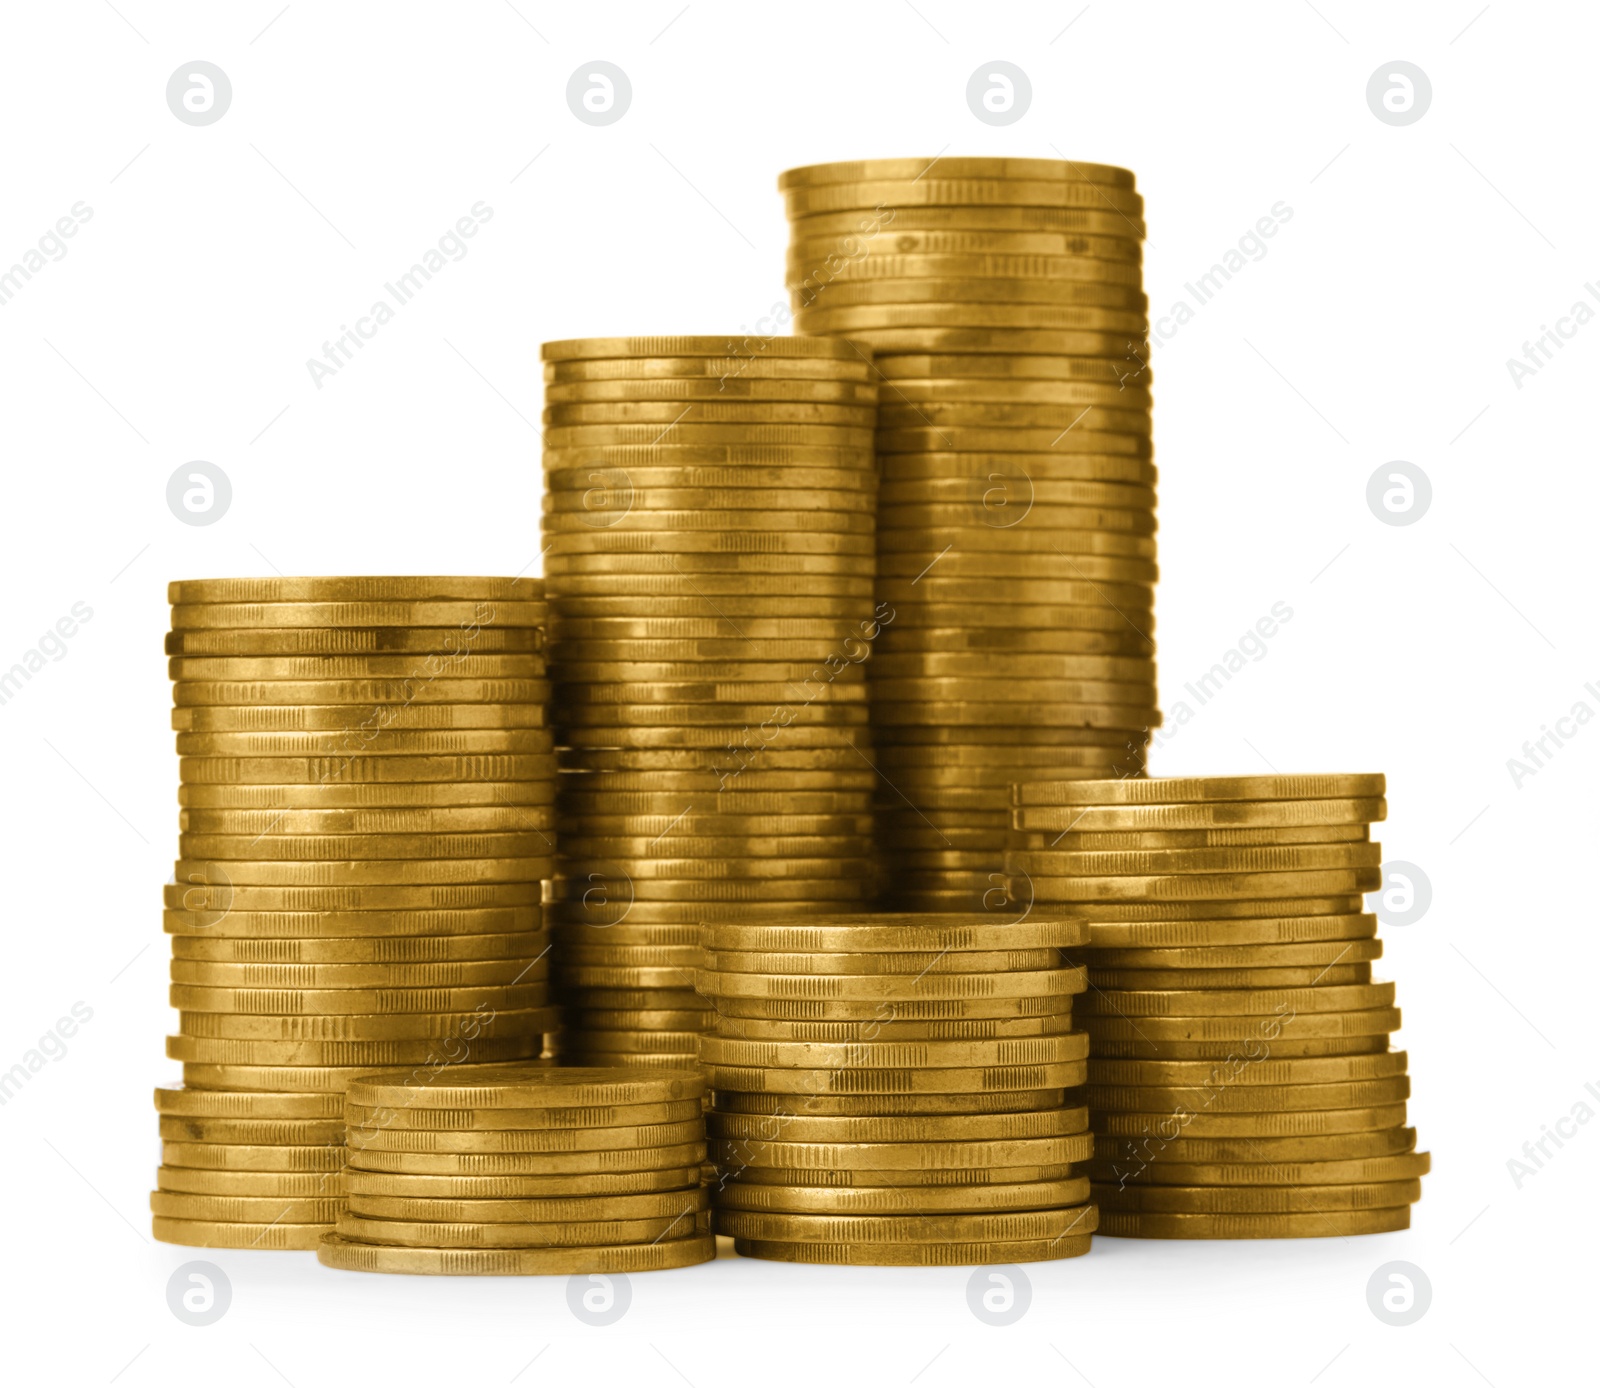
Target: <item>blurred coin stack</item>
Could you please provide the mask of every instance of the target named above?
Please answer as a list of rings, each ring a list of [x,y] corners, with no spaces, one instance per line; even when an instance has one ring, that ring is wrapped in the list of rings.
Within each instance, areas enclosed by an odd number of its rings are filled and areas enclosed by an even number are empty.
[[[467,1065],[433,1079],[409,1071],[367,1075],[351,1083],[347,1097],[348,1203],[318,1251],[322,1264],[354,1271],[471,1275],[618,1273],[667,1269],[705,1262],[716,1256],[701,1168],[706,1153],[702,1078],[697,1072],[631,1068],[550,1068],[510,1065]]]
[[[1374,916],[1363,913],[1362,895],[1381,884],[1381,848],[1370,841],[1369,825],[1386,817],[1382,775],[1273,775],[1031,784],[1018,788],[1007,868],[1014,894],[1041,909],[1071,909],[1088,921],[1089,990],[1080,1007],[1091,1044],[1087,1097],[1094,1136],[1093,1188],[1102,1234],[1162,1238],[1316,1237],[1406,1229],[1429,1160],[1406,1123],[1407,1056],[1389,1049],[1389,1035],[1401,1026],[1392,984],[1371,982],[1371,962],[1381,955]]]
[[[891,612],[870,671],[874,753],[882,773],[879,825],[891,910],[982,910],[1000,900],[1010,782],[1140,773],[1149,729],[1157,724],[1151,610],[1156,577],[1150,374],[1145,364],[1146,300],[1141,288],[1142,202],[1128,170],[1061,160],[944,158],[869,161],[795,168],[780,177],[792,231],[786,271],[798,332],[848,336],[871,348],[879,387],[878,598]]]
[[[700,920],[767,910],[792,914],[856,909],[870,897],[872,766],[864,744],[867,709],[863,665],[877,636],[872,593],[875,487],[872,445],[876,393],[867,354],[847,341],[798,338],[670,337],[577,340],[545,344],[545,564],[554,622],[552,665],[562,772],[560,870],[553,913],[556,982],[565,1012],[562,1059],[579,1064],[693,1065],[706,1002],[693,991]]]
[[[799,921],[709,923],[702,989],[715,1004],[715,1019],[700,1046],[714,1101],[707,1119],[716,1178],[713,1189],[716,1228],[748,1256],[806,1263],[956,1265],[1033,1261],[1084,1254],[1096,1223],[1087,1180],[1074,1167],[1091,1153],[1087,1111],[1063,1094],[1084,1081],[1088,1038],[1072,1029],[1072,998],[1085,987],[1082,969],[1066,965],[1061,950],[1086,940],[1076,920],[880,915]]]
[[[153,1206],[158,1239],[207,1246],[312,1247],[333,1222],[327,1201],[342,1194],[341,1094],[352,1075],[406,1063],[425,1073],[462,1062],[537,1058],[551,1026],[541,882],[552,875],[555,769],[542,644],[546,620],[540,581],[481,578],[290,578],[174,582],[168,644],[180,767],[180,858],[166,894],[165,928],[172,938],[171,1001],[180,1018],[167,1055],[183,1062],[185,1089],[157,1091],[164,1151]]]

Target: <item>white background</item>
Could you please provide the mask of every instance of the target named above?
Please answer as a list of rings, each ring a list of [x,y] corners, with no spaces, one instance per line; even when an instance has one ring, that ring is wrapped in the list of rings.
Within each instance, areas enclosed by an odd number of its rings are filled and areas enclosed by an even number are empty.
[[[305,1385],[444,1376],[486,1384],[562,1382],[958,1384],[1025,1374],[1065,1383],[1549,1383],[1589,1361],[1600,1131],[1585,1127],[1518,1190],[1506,1164],[1600,1082],[1593,1041],[1595,776],[1600,732],[1592,723],[1518,789],[1506,762],[1600,678],[1592,607],[1595,325],[1517,389],[1505,365],[1597,279],[1593,9],[1575,4],[958,4],[950,0],[832,4],[167,4],[70,0],[5,9],[0,266],[19,258],[78,200],[94,216],[0,311],[6,502],[0,667],[8,668],[80,600],[94,616],[1,712],[9,869],[0,1070],[81,1000],[94,1017],[0,1112],[6,1186],[7,1358],[20,1381]],[[1294,212],[1269,247],[1154,356],[1162,520],[1161,659],[1167,708],[1278,600],[1295,614],[1254,662],[1155,755],[1154,771],[1385,770],[1390,786],[1389,856],[1421,865],[1434,887],[1427,916],[1384,935],[1406,1017],[1416,1123],[1436,1162],[1408,1234],[1247,1246],[1098,1240],[1089,1258],[1030,1267],[1032,1309],[999,1330],[968,1313],[964,1271],[827,1270],[739,1261],[635,1279],[629,1315],[599,1330],[567,1312],[564,1279],[452,1281],[335,1274],[306,1254],[212,1253],[234,1285],[230,1313],[206,1330],[181,1325],[166,1308],[166,1279],[195,1252],[149,1242],[146,1199],[159,1153],[150,1087],[173,1080],[158,890],[172,867],[175,777],[162,646],[169,578],[268,573],[516,573],[537,560],[539,341],[608,332],[733,332],[781,301],[785,228],[775,175],[805,161],[936,153],[1065,156],[1131,166],[1148,203],[1147,287],[1158,316],[1280,199]],[[480,199],[493,220],[351,363],[317,390],[304,364]],[[629,72],[634,104],[612,127],[580,125],[564,102],[568,75],[597,58]],[[208,529],[180,525],[164,501],[169,474],[199,458],[229,473],[232,510]],[[967,110],[968,75],[996,58],[1029,72],[1034,102],[1021,122],[994,130]],[[1424,468],[1435,494],[1423,521],[1393,529],[1367,510],[1367,477],[1396,458]],[[200,58],[231,76],[232,108],[207,129],[180,124],[163,97],[170,74]],[[1367,1308],[1368,1277],[1391,1258],[1425,1269],[1434,1302],[1415,1326],[1385,1326]],[[1432,108],[1406,129],[1380,123],[1365,102],[1369,75],[1398,58],[1430,74]]]

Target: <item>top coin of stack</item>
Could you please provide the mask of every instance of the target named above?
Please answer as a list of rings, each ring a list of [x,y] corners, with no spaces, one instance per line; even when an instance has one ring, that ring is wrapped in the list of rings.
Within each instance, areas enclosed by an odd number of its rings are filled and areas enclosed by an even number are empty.
[[[1368,832],[1386,814],[1382,775],[1272,776],[1034,783],[1016,788],[1013,846],[1006,857],[1013,892],[1023,900],[1069,908],[1088,919],[1090,991],[1081,1008],[1092,1045],[1087,1096],[1095,1138],[1094,1189],[1105,1233],[1147,1237],[1312,1237],[1405,1229],[1428,1162],[1405,1118],[1407,1056],[1387,1049],[1400,1021],[1392,984],[1372,982],[1371,962],[1381,954],[1374,917],[1361,911],[1361,894],[1381,885],[1381,851]]]
[[[826,917],[808,921],[720,922],[707,925],[703,990],[716,1001],[715,1022],[701,1042],[701,1056],[715,1094],[707,1119],[718,1176],[713,1196],[718,1232],[733,1236],[741,1254],[795,1262],[938,1265],[1033,1261],[1086,1253],[1095,1218],[1086,1180],[1072,1167],[1090,1154],[1086,1110],[1063,1095],[1083,1082],[1088,1038],[1072,1029],[1072,999],[1085,987],[1082,969],[1066,965],[1062,950],[1086,939],[1082,922],[1040,916],[1008,922],[989,915]]]
[[[1000,886],[1009,782],[1138,773],[1156,712],[1152,612],[1155,558],[1150,374],[1145,364],[1146,302],[1141,286],[1142,202],[1128,170],[1063,160],[944,158],[876,160],[795,168],[779,178],[792,229],[786,271],[798,332],[847,335],[871,347],[879,388],[878,599],[893,612],[870,671],[873,735],[885,783],[879,824],[891,907],[980,911]]]
[[[380,1066],[537,1058],[550,1025],[541,890],[553,867],[554,758],[546,708],[541,582],[492,578],[288,578],[174,582],[168,642],[180,767],[180,853],[164,919],[173,947],[171,1000],[181,1024],[167,1045],[190,1090],[158,1095],[166,1147],[156,1206],[158,1238],[213,1245],[310,1246],[325,1228],[328,1175],[343,1165],[340,1140],[325,1133],[349,1078]],[[306,1216],[261,1214],[274,1198]],[[317,1190],[282,1176],[321,1174]],[[306,1095],[333,1097],[334,1111]]]
[[[846,341],[800,338],[665,337],[545,343],[545,563],[555,625],[552,665],[563,770],[561,866],[555,911],[557,984],[567,1011],[563,1058],[587,1064],[692,1065],[705,1003],[694,991],[698,921],[721,912],[835,910],[861,905],[870,891],[870,803],[875,774],[862,750],[866,713],[863,665],[877,635],[872,596],[875,489],[872,442],[876,394],[868,354]]]

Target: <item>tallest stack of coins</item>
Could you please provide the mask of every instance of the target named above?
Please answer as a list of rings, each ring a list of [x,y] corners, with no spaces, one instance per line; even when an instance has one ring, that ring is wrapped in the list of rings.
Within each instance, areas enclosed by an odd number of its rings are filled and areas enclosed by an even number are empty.
[[[1381,885],[1381,848],[1370,840],[1370,825],[1385,816],[1384,776],[1358,774],[1148,779],[1020,785],[1007,867],[1019,898],[1070,909],[1088,921],[1089,990],[1081,1009],[1091,1045],[1087,1099],[1095,1138],[1094,1191],[1104,1234],[1165,1238],[1319,1237],[1404,1229],[1429,1161],[1406,1122],[1407,1056],[1388,1045],[1400,1022],[1392,984],[1372,982],[1371,967],[1381,952],[1374,916],[1362,912],[1362,894]]]
[[[871,793],[877,777],[863,748],[867,710],[863,667],[878,632],[872,595],[875,488],[872,447],[876,395],[868,354],[849,342],[805,338],[664,337],[545,343],[546,570],[555,625],[552,655],[562,770],[561,868],[554,907],[556,984],[566,1010],[562,1059],[585,1065],[693,1065],[707,1003],[694,989],[700,921],[781,911],[787,915],[858,909],[871,895]]]
[[[1146,303],[1141,284],[1142,203],[1129,170],[1064,160],[943,158],[866,161],[795,168],[780,176],[792,232],[786,272],[799,332],[847,336],[871,347],[879,386],[878,598],[895,611],[869,672],[877,763],[883,774],[879,828],[888,871],[886,906],[904,910],[978,911],[1004,900],[1001,872],[1011,782],[1138,774],[1156,713],[1152,609],[1156,567]]]
[[[539,580],[376,577],[193,581],[171,585],[172,630],[168,638],[180,767],[180,860],[165,899],[173,952],[171,1000],[180,1017],[167,1054],[183,1062],[185,1089],[158,1091],[164,1157],[152,1203],[156,1237],[171,1242],[225,1247],[310,1248],[332,1226],[343,1184],[342,1092],[356,1073],[409,1064],[421,1082],[462,1062],[537,1058],[550,1027],[541,890],[553,867],[554,754],[546,717],[543,641],[545,609]]]

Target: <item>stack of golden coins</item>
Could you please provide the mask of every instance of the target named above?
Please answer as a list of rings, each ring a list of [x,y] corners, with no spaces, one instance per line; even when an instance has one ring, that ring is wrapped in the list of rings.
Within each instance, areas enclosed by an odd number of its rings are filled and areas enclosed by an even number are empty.
[[[700,1166],[706,1153],[702,1078],[697,1072],[631,1068],[545,1068],[534,1065],[469,1065],[431,1076],[408,1070],[363,1076],[347,1093],[348,1203],[318,1251],[321,1263],[358,1271],[471,1275],[621,1273],[688,1266],[716,1256]]]
[[[878,598],[894,610],[870,670],[874,746],[882,774],[879,823],[892,909],[975,911],[1001,899],[1009,783],[1138,773],[1156,712],[1152,608],[1156,577],[1150,374],[1145,364],[1146,300],[1141,287],[1142,201],[1127,170],[1063,160],[942,158],[878,160],[797,168],[780,176],[792,232],[786,271],[798,332],[846,335],[871,347],[879,385]]]
[[[538,579],[372,578],[213,579],[172,584],[169,650],[180,766],[180,860],[166,894],[165,928],[172,938],[171,1001],[180,1018],[167,1055],[182,1062],[186,1089],[158,1092],[164,1158],[152,1202],[158,1239],[209,1246],[312,1247],[332,1223],[326,1199],[340,1195],[339,1097],[351,1076],[389,1065],[537,1058],[551,1025],[540,891],[553,870],[554,752],[546,717],[545,608]]]
[[[714,1102],[707,1118],[715,1176],[715,1227],[748,1256],[806,1263],[964,1265],[1062,1258],[1086,1252],[1096,1222],[1087,1179],[1073,1169],[1091,1153],[1087,1111],[1062,1092],[1084,1081],[1088,1038],[1072,1029],[1072,999],[1084,986],[1083,970],[1065,964],[1061,951],[1087,938],[1077,920],[885,915],[798,921],[709,923],[702,989],[715,1003],[715,1020],[700,1047]]]
[[[872,594],[875,489],[872,447],[875,395],[868,355],[848,342],[801,338],[660,337],[545,343],[545,563],[554,623],[552,668],[562,769],[560,878],[553,910],[556,980],[565,1013],[562,1058],[583,1064],[692,1065],[706,1003],[694,991],[698,922],[731,912],[825,912],[858,907],[871,895],[871,790],[877,779],[863,745],[867,715],[863,666],[878,633]]]
[[[1374,916],[1363,913],[1362,895],[1381,886],[1381,852],[1368,827],[1385,816],[1384,776],[1352,774],[1182,778],[1025,785],[1016,789],[1014,846],[1006,855],[1012,890],[1021,899],[1073,910],[1089,922],[1089,992],[1080,1008],[1091,1043],[1087,1096],[1095,1138],[1094,1191],[1104,1234],[1164,1238],[1315,1237],[1406,1229],[1429,1160],[1406,1123],[1407,1056],[1389,1049],[1389,1035],[1401,1025],[1392,983],[1373,983],[1370,964],[1381,955]]]

